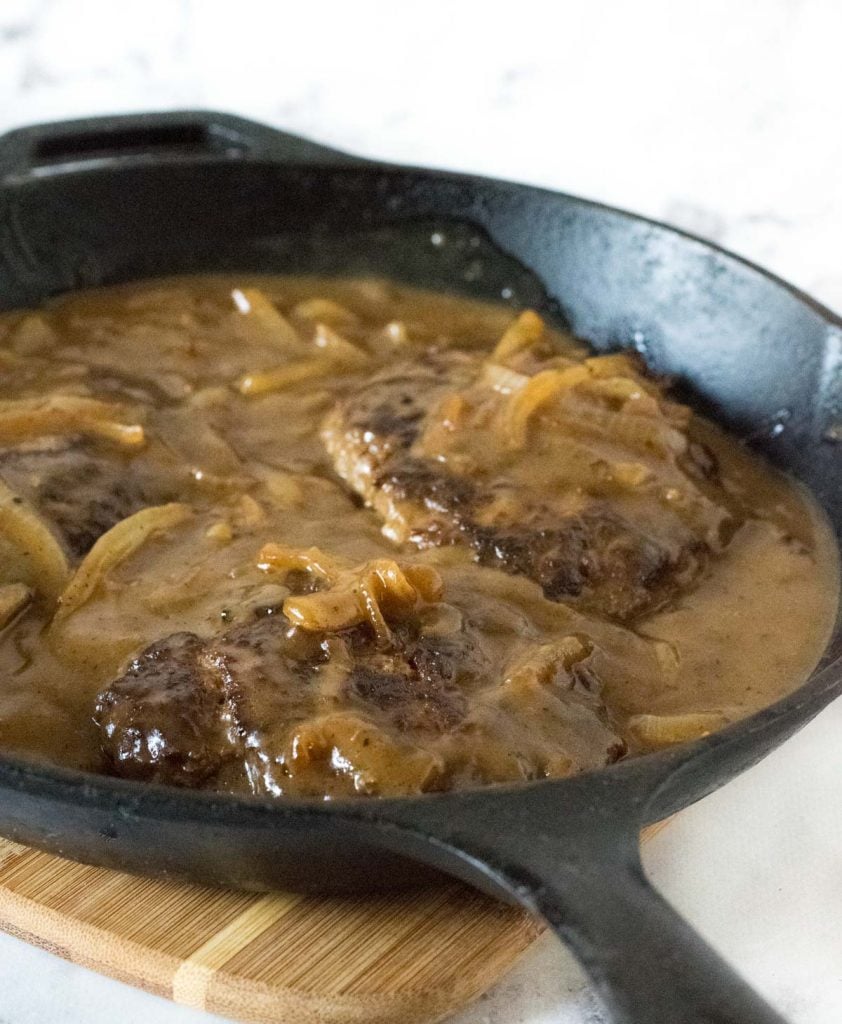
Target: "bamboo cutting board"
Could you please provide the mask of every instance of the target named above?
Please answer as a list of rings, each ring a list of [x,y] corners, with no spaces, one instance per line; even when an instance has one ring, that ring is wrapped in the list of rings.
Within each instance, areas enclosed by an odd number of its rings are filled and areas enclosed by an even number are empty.
[[[419,892],[350,898],[321,898],[285,893],[256,895],[138,877],[78,864],[0,839],[0,928],[79,964],[180,1003],[257,1024],[428,1024],[450,1014],[483,992],[503,974],[540,933],[541,926],[520,910],[508,907],[455,882]]]
[[[318,898],[287,893],[256,895],[143,878],[78,864],[0,839],[0,928],[82,965],[179,1002],[239,1020],[275,1024],[408,1024],[438,1020],[487,989],[534,940],[541,928],[526,915],[456,883],[418,892],[353,898]]]

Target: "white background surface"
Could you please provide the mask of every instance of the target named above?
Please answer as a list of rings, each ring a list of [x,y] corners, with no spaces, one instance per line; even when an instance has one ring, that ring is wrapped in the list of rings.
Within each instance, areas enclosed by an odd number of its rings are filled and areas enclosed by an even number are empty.
[[[95,113],[204,106],[248,115],[366,155],[507,177],[583,194],[677,223],[763,263],[837,309],[842,309],[842,8],[838,0],[661,0],[566,2],[284,3],[233,2],[0,0],[0,128]],[[837,706],[753,771],[688,811],[650,845],[645,856],[653,878],[708,938],[796,1024],[837,1024],[842,1018],[842,809],[840,798],[842,706]],[[212,1018],[128,989],[0,935],[0,1024],[102,1024],[119,1016],[121,1024],[209,1022]],[[597,1024],[602,1020],[576,967],[559,946],[542,940],[498,987],[458,1018],[460,1024]]]

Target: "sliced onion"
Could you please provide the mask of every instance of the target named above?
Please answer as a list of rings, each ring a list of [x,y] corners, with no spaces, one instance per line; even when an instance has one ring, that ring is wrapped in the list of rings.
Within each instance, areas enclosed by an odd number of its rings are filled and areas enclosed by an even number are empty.
[[[514,448],[522,448],[527,439],[529,421],[539,408],[558,395],[576,386],[589,377],[589,370],[580,364],[561,369],[553,369],[541,371],[529,379],[528,384],[509,398],[504,418],[504,427],[509,445]]]
[[[60,623],[85,603],[108,573],[138,550],[149,538],[182,522],[192,514],[190,508],[183,504],[171,503],[165,505],[146,508],[122,520],[99,538],[78,567],[72,578],[59,598],[59,606],[53,621],[53,625]]]
[[[346,307],[331,299],[316,297],[298,302],[290,311],[290,316],[314,322],[321,322],[338,328],[355,326],[360,323],[357,315]]]
[[[726,726],[730,719],[722,712],[696,712],[683,714],[665,715],[642,714],[633,716],[628,720],[627,727],[629,731],[640,744],[649,749],[656,749],[701,738]]]
[[[440,756],[404,742],[397,742],[383,730],[359,716],[348,713],[336,713],[307,720],[296,726],[285,761],[294,774],[298,770],[305,770],[312,764],[328,764],[337,775],[349,775],[357,792],[376,794],[385,784],[390,792],[410,794],[424,791],[432,787],[445,768]]]
[[[504,395],[508,395],[521,391],[529,382],[531,378],[527,375],[513,370],[494,362],[487,362],[485,366],[479,383],[490,387]]]
[[[0,587],[0,630],[5,629],[32,599],[33,591],[23,583],[12,583]]]
[[[313,342],[317,349],[325,353],[331,360],[339,365],[362,369],[370,365],[372,356],[361,348],[347,340],[331,327],[324,323],[317,323]]]
[[[544,322],[538,314],[531,310],[525,310],[509,325],[492,352],[492,360],[500,362],[538,343],[543,338],[545,327]]]
[[[284,603],[284,612],[292,622],[304,629],[323,632],[335,632],[366,622],[370,624],[380,645],[385,646],[392,640],[388,620],[402,617],[416,606],[419,600],[432,602],[441,599],[443,589],[440,574],[430,566],[415,565],[403,567],[393,560],[377,559],[350,569],[343,569],[331,580],[328,589],[307,595],[290,596]]]
[[[137,447],[143,445],[145,440],[144,429],[140,424],[123,422],[121,407],[94,399],[69,395],[56,395],[51,397],[0,401],[0,443],[13,443],[22,440],[51,435],[79,434],[104,438],[125,447]]]
[[[284,390],[302,381],[329,375],[336,367],[333,360],[323,357],[302,359],[271,370],[253,372],[245,375],[237,382],[236,386],[240,393],[246,396],[254,396]]]
[[[0,536],[11,544],[24,568],[24,580],[14,579],[7,582],[26,583],[51,602],[56,601],[67,583],[70,571],[65,553],[59,542],[43,520],[29,504],[0,481]]]
[[[56,345],[57,339],[56,333],[44,317],[39,314],[31,314],[23,317],[15,326],[9,340],[10,347],[19,355],[24,356],[35,355],[50,349]]]
[[[257,566],[263,571],[286,571],[295,570],[311,572],[324,580],[331,581],[337,577],[340,567],[334,559],[317,548],[299,549],[275,543],[267,543],[261,549],[258,555]]]
[[[254,328],[253,339],[256,343],[269,342],[286,351],[302,348],[302,341],[294,327],[259,289],[253,288],[233,289],[231,296],[236,309],[246,318],[246,322]]]

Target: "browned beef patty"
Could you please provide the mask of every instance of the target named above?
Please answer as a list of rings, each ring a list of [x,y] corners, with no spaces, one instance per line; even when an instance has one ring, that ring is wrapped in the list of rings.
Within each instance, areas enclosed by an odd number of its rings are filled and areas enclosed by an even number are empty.
[[[254,788],[261,789],[261,765],[272,765],[273,775],[283,774],[283,760],[290,727],[320,706],[319,686],[330,659],[341,659],[344,670],[331,702],[404,733],[441,733],[457,726],[466,713],[464,686],[486,668],[475,640],[466,630],[457,636],[438,639],[422,635],[417,623],[407,622],[393,630],[394,643],[387,651],[378,647],[367,624],[328,635],[296,628],[279,612],[259,617],[220,636],[203,641],[193,634],[174,634],[146,648],[98,697],[96,711],[106,761],[116,774],[187,786],[198,785],[234,762],[254,778]]]
[[[373,377],[335,407],[326,420],[321,434],[338,474],[378,512],[397,539],[423,547],[458,544],[467,546],[480,564],[534,580],[550,600],[573,603],[581,609],[626,622],[659,607],[697,576],[709,553],[706,542],[672,522],[669,536],[659,535],[658,523],[639,516],[635,522],[598,495],[576,495],[577,510],[571,514],[549,494],[539,498],[520,490],[507,476],[513,455],[501,451],[499,470],[490,472],[487,458],[481,472],[417,452],[428,418],[448,394],[456,394],[478,376],[477,363],[460,354],[445,353],[395,367]],[[508,508],[501,514],[494,509],[499,497],[505,491]],[[497,443],[489,433],[488,446]]]
[[[79,439],[45,438],[0,451],[0,476],[11,489],[28,500],[55,529],[73,558],[82,558],[100,536],[127,516],[160,499],[153,495],[126,458]]]
[[[191,633],[174,634],[155,643],[130,661],[125,670],[98,695],[95,714],[107,769],[121,776],[182,786],[226,785],[224,781],[247,779],[253,792],[281,794],[289,774],[296,771],[296,730],[301,726],[316,728],[336,713],[368,729],[397,765],[418,740],[450,737],[458,751],[463,742],[476,745],[476,722],[472,720],[471,693],[487,685],[495,672],[478,633],[468,625],[443,637],[425,634],[422,621],[414,617],[392,625],[392,643],[384,649],[366,623],[326,635],[294,627],[279,609],[272,614],[262,614],[220,636],[204,640]],[[590,743],[587,766],[571,757],[569,771],[614,760],[624,745],[606,723],[597,681],[584,665],[554,685],[557,701],[568,702],[571,719],[587,730]],[[322,771],[353,773],[367,757],[352,734],[350,748],[330,732]],[[382,754],[375,766],[387,791],[391,783]],[[369,769],[366,777],[376,786],[378,779]]]

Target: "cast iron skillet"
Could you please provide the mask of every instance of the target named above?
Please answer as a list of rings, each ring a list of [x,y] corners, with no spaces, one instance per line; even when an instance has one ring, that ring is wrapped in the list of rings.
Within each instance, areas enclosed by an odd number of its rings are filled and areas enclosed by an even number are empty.
[[[573,197],[481,178],[367,163],[237,118],[212,113],[188,112],[100,119],[22,129],[0,139],[0,308],[24,305],[70,289],[171,273],[218,271],[370,271],[486,297],[504,294],[560,317],[599,349],[635,345],[657,369],[680,375],[697,402],[808,484],[842,534],[842,448],[833,443],[842,414],[842,321],[793,288],[726,252],[659,224]],[[574,778],[421,798],[332,804],[235,798],[149,786],[0,758],[0,834],[90,863],[246,888],[292,887],[325,892],[371,889],[423,881],[431,868],[452,874],[543,916],[581,960],[617,1024],[768,1024],[780,1020],[647,884],[638,855],[639,829],[700,798],[750,766],[805,724],[842,690],[842,630],[838,626],[820,667],[800,690],[767,710],[701,741]]]

